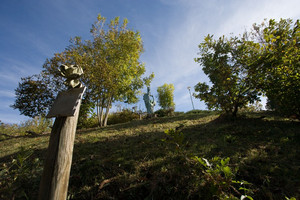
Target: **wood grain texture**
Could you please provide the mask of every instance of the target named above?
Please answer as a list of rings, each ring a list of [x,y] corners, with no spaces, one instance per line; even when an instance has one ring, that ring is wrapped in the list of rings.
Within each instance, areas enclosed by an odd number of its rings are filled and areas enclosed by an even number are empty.
[[[57,117],[53,126],[50,138],[49,145],[46,156],[42,178],[40,184],[39,195],[38,200],[65,200],[67,197],[68,186],[71,166],[72,162],[73,149],[75,136],[81,100],[77,105],[76,111],[74,116],[66,117]]]

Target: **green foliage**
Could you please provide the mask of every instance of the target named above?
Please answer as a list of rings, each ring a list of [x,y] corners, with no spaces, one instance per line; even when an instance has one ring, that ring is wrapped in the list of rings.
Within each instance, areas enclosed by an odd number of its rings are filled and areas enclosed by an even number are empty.
[[[229,157],[222,159],[219,157],[215,157],[210,160],[204,158],[200,158],[195,155],[192,159],[196,162],[203,176],[199,181],[201,182],[200,187],[203,187],[199,190],[204,193],[203,196],[206,199],[210,199],[214,197],[218,197],[220,199],[246,199],[244,198],[253,199],[249,195],[253,191],[244,187],[240,187],[241,185],[250,184],[245,181],[234,181],[237,173],[237,169],[230,167],[229,163],[230,159]],[[241,190],[247,194],[242,194],[238,190]]]
[[[22,147],[19,152],[16,156],[8,165],[4,164],[1,166],[0,177],[0,199],[34,199],[37,195],[38,190],[39,186],[40,176],[42,169],[42,164],[38,158],[32,158],[32,154],[33,154],[32,150],[26,150]]]
[[[211,114],[212,112],[213,111],[205,110],[200,110],[194,109],[196,110],[191,110],[184,113],[188,115],[193,114]]]
[[[20,111],[20,113],[26,116],[33,117],[41,115],[46,115],[46,114],[53,102],[54,98],[54,92],[51,88],[51,84],[49,79],[43,74],[38,75],[34,75],[29,77],[21,78],[21,82],[19,83],[18,87],[15,91],[16,97],[15,103],[11,107]]]
[[[286,197],[286,200],[296,200],[296,198],[295,197],[291,197],[291,198]]]
[[[154,73],[151,73],[149,77],[147,77],[143,78],[144,83],[146,87],[150,87],[150,84],[155,76]]]
[[[202,65],[204,73],[207,74],[213,86],[202,83],[198,83],[195,87],[195,91],[199,93],[194,96],[205,101],[209,109],[219,109],[231,114],[236,115],[237,110],[257,101],[261,92],[265,94],[268,98],[268,108],[282,114],[287,116],[294,115],[300,120],[300,109],[299,98],[300,80],[299,54],[300,23],[298,19],[295,23],[289,19],[281,19],[278,22],[272,19],[259,25],[254,24],[252,32],[245,32],[241,37],[231,37],[227,40],[224,36],[215,41],[209,34],[199,46],[200,51],[199,53],[200,57],[194,60]]]
[[[51,131],[50,127],[51,127],[53,123],[52,119],[46,118],[43,116],[36,116],[35,118],[28,120],[21,124],[20,127],[27,133],[41,134],[42,133],[49,132]]]
[[[255,101],[254,103],[246,105],[246,106],[241,109],[242,112],[258,112],[263,110],[263,106],[259,101]]]
[[[204,101],[209,109],[221,110],[228,114],[230,114],[235,117],[238,110],[246,105],[250,102],[251,103],[258,99],[258,93],[248,82],[248,75],[243,63],[238,59],[241,55],[242,57],[243,49],[239,47],[243,44],[238,38],[232,37],[228,39],[223,36],[216,40],[212,39],[214,37],[209,34],[199,46],[199,53],[200,57],[194,60],[204,67],[202,69],[209,78],[212,85],[211,87],[205,83],[198,83],[195,87],[195,91],[199,93],[194,96]]]
[[[46,60],[43,66],[44,70],[41,74],[35,77],[24,78],[16,90],[17,98],[16,102],[13,107],[19,109],[21,113],[31,117],[42,114],[45,114],[50,105],[52,105],[54,95],[58,92],[64,89],[63,80],[59,73],[58,68],[61,64],[72,65],[76,64],[82,67],[84,72],[82,80],[87,88],[88,100],[83,102],[81,113],[85,115],[79,119],[81,125],[86,120],[90,110],[96,106],[100,126],[106,126],[108,115],[112,104],[116,101],[122,101],[128,103],[133,103],[137,102],[140,91],[144,84],[149,85],[154,77],[153,73],[148,77],[141,78],[145,72],[145,68],[144,64],[140,62],[140,56],[143,51],[143,46],[141,37],[139,32],[127,28],[128,21],[126,18],[121,23],[119,17],[114,18],[107,23],[105,17],[98,15],[97,20],[92,26],[90,31],[92,35],[92,40],[83,40],[79,37],[75,37],[70,40],[70,45],[62,52],[54,54],[54,57]],[[40,81],[41,75],[43,79]]]
[[[253,193],[246,185],[250,186],[251,184],[246,181],[237,181],[235,180],[238,169],[230,166],[229,162],[230,158],[228,157],[224,159],[216,156],[209,160],[192,155],[187,154],[185,149],[187,145],[187,142],[184,142],[185,140],[184,134],[180,130],[185,126],[181,125],[175,129],[171,129],[165,130],[166,138],[161,141],[169,143],[175,146],[175,152],[179,153],[178,155],[184,156],[184,160],[185,164],[181,167],[189,168],[185,170],[192,172],[189,176],[189,184],[194,194],[188,194],[194,197],[198,197],[200,199],[211,199],[215,198],[220,199],[233,199],[238,200],[239,198],[244,199],[249,198],[247,199],[253,200],[253,198],[249,195]],[[242,191],[243,195],[242,193],[238,191]]]
[[[20,124],[8,124],[2,123],[0,120],[0,141],[11,137],[26,136],[36,136],[43,133],[50,132],[51,130],[50,128],[53,122],[52,119],[49,119],[42,116],[37,116],[32,119],[30,119]]]
[[[176,113],[174,113],[174,108],[169,108],[171,109],[160,109],[156,111],[155,110],[155,114],[158,116],[156,117],[161,117],[172,116]]]
[[[166,109],[171,109],[175,110],[174,95],[174,86],[173,84],[169,84],[165,83],[165,84],[157,88],[158,97],[158,101],[159,105],[163,108],[162,109],[168,110]]]
[[[296,115],[299,119],[300,113],[300,104],[299,100],[300,96],[299,89],[300,91],[300,64],[299,66],[300,54],[299,46],[300,38],[300,23],[298,19],[295,23],[289,19],[282,19],[278,21],[272,19],[267,22],[263,22],[261,25],[254,24],[252,33],[254,38],[256,38],[256,44],[249,44],[249,51],[251,56],[248,60],[249,69],[252,75],[251,79],[254,85],[255,85],[265,93],[268,98],[268,107],[284,115]]]
[[[148,78],[141,79],[141,77],[145,72],[145,65],[138,60],[143,51],[143,47],[141,37],[138,31],[127,29],[128,20],[124,19],[122,25],[118,16],[106,24],[106,18],[98,14],[97,20],[92,26],[90,31],[94,39],[82,41],[80,37],[76,37],[71,41],[71,45],[66,49],[64,56],[69,56],[71,60],[84,68],[84,74],[83,80],[88,88],[92,98],[97,106],[99,122],[99,126],[105,126],[107,122],[109,110],[113,102],[118,101],[123,101],[127,103],[134,103],[138,101],[137,95],[138,95],[144,83],[149,85],[154,76],[153,74]],[[106,109],[106,113],[104,117],[103,116],[104,109]]]
[[[6,124],[0,121],[0,132],[1,136],[0,137],[0,141],[6,139],[6,137],[11,136],[9,135],[16,134],[22,132],[23,135],[26,132],[24,131],[20,131],[20,127],[16,124]]]
[[[77,126],[79,129],[82,128],[96,127],[98,122],[94,112],[95,104],[92,100],[89,92],[86,92],[84,96],[81,103],[79,115]]]
[[[120,112],[114,113],[110,115],[109,114],[108,120],[108,124],[116,124],[128,122],[136,119],[139,119],[139,114],[131,111],[132,110],[126,109],[124,109]]]
[[[92,128],[94,128],[99,126],[99,123],[97,117],[95,113],[92,114],[92,115],[86,118],[79,118],[78,120],[77,129]]]
[[[163,132],[168,136],[166,139],[162,139],[162,141],[170,143],[175,144],[176,150],[182,150],[184,143],[184,134],[181,132],[177,130],[173,129],[168,129]]]

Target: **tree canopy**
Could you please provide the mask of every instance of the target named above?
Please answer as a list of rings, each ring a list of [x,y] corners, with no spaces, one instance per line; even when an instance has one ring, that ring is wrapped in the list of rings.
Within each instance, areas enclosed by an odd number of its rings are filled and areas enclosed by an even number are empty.
[[[206,83],[198,83],[195,87],[196,92],[195,97],[204,101],[209,109],[213,109],[222,110],[226,113],[235,116],[239,108],[243,107],[249,103],[258,100],[258,91],[252,88],[249,84],[248,79],[248,75],[243,63],[238,58],[242,55],[241,47],[242,41],[236,37],[231,37],[228,39],[224,36],[223,36],[216,40],[209,34],[199,46],[199,53],[200,57],[194,59],[201,65],[204,72],[209,78],[211,83],[211,86]]]
[[[174,86],[173,84],[169,84],[165,83],[165,84],[157,88],[158,98],[158,102],[161,107],[166,110],[169,109],[175,109],[174,96]]]
[[[63,52],[54,54],[54,57],[47,59],[43,66],[44,70],[43,73],[49,76],[54,83],[58,92],[64,88],[62,79],[59,75],[58,67],[62,64],[75,64],[81,66],[84,72],[82,80],[87,87],[87,91],[90,101],[86,103],[92,106],[89,102],[93,101],[97,108],[100,126],[106,125],[109,110],[113,102],[118,101],[122,101],[128,103],[134,103],[138,101],[137,95],[140,94],[140,90],[145,84],[149,84],[154,76],[152,75],[142,78],[145,72],[145,65],[139,61],[140,56],[143,51],[143,46],[141,37],[139,32],[127,28],[128,20],[125,18],[121,24],[118,16],[108,23],[106,22],[106,18],[99,14],[96,21],[92,26],[90,31],[92,36],[92,40],[82,40],[81,37],[75,37],[70,40],[70,44]],[[104,109],[107,110],[103,118]]]
[[[299,48],[300,44],[300,23],[298,19],[295,23],[289,19],[281,19],[279,22],[272,19],[259,24],[261,25],[254,24],[252,34],[255,39],[254,43],[249,43],[250,55],[248,69],[253,76],[252,81],[257,87],[263,91],[268,98],[268,103],[269,107],[285,115],[296,115],[300,118],[300,54]]]
[[[253,29],[238,37],[225,38],[225,36],[221,37],[217,40],[209,34],[199,46],[199,53],[200,57],[195,59],[203,68],[204,73],[209,77],[211,84],[199,83],[195,86],[195,91],[199,93],[194,96],[205,101],[209,109],[220,109],[235,116],[238,109],[259,99],[260,94],[266,95],[268,99],[268,106],[282,114],[287,115],[296,115],[300,120],[300,67],[299,40],[300,36],[299,25],[299,19],[295,22],[289,19],[282,19],[278,22],[272,19],[259,24],[254,24]]]
[[[19,83],[18,87],[15,91],[16,97],[16,101],[11,107],[20,111],[20,113],[26,116],[33,117],[41,115],[44,116],[47,112],[53,103],[54,99],[54,94],[56,93],[52,89],[52,85],[49,79],[42,72],[42,74],[30,76],[28,77],[22,78],[20,83]]]

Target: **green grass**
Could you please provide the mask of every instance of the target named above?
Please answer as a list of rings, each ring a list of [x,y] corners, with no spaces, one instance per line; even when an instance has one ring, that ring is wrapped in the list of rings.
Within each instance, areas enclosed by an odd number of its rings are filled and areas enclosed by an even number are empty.
[[[105,128],[81,130],[77,131],[76,136],[68,196],[72,199],[177,199],[196,198],[203,185],[193,182],[199,174],[195,174],[194,165],[187,162],[184,155],[191,155],[210,159],[216,156],[224,158],[230,157],[230,167],[239,169],[236,175],[236,180],[245,180],[252,183],[251,188],[254,192],[251,196],[255,199],[285,199],[285,197],[293,197],[300,198],[300,123],[266,113],[250,113],[234,121],[227,121],[218,118],[218,114],[213,112],[199,112],[188,114],[183,114],[173,117],[168,117],[145,120],[137,120],[122,124],[111,125]],[[42,165],[49,139],[49,134],[43,135],[12,137],[5,137],[0,142],[0,164],[1,168],[0,179],[0,199],[11,199],[13,194],[20,193],[15,199],[22,199],[26,194],[30,200],[36,198]],[[179,126],[184,136],[184,141],[180,153],[174,144],[161,141],[166,138],[165,129],[174,129]],[[28,165],[22,165],[33,173],[28,173],[16,165],[13,159],[20,158],[26,151],[30,152],[27,157]],[[31,185],[25,184],[27,179],[23,180],[18,177],[25,174],[32,183]],[[38,157],[40,162],[33,164],[32,160],[37,160]],[[262,114],[266,117],[261,119]]]

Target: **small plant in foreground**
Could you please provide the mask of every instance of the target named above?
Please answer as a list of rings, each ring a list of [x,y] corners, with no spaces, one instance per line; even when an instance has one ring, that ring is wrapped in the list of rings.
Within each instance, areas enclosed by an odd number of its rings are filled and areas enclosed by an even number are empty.
[[[34,191],[38,191],[38,187],[40,179],[40,175],[42,170],[42,165],[41,161],[37,158],[33,159],[32,157],[33,151],[31,150],[26,150],[23,148],[21,148],[18,154],[12,160],[9,164],[3,164],[0,169],[0,199],[31,199],[37,195],[31,192]]]
[[[181,128],[177,126],[177,130],[171,129],[166,130],[167,139],[162,140],[168,143],[175,144],[175,152],[179,153],[185,157],[185,161],[189,163],[184,166],[189,166],[193,172],[191,175],[192,176],[191,180],[194,190],[193,188],[194,193],[198,193],[198,195],[192,193],[191,196],[197,195],[201,199],[210,199],[214,198],[223,199],[248,199],[252,200],[253,198],[249,195],[253,193],[251,189],[245,187],[251,185],[251,184],[246,181],[236,181],[235,179],[238,169],[234,168],[229,165],[230,157],[223,159],[219,157],[215,157],[209,160],[204,158],[200,158],[197,156],[187,154],[184,148],[184,134],[178,130]]]

